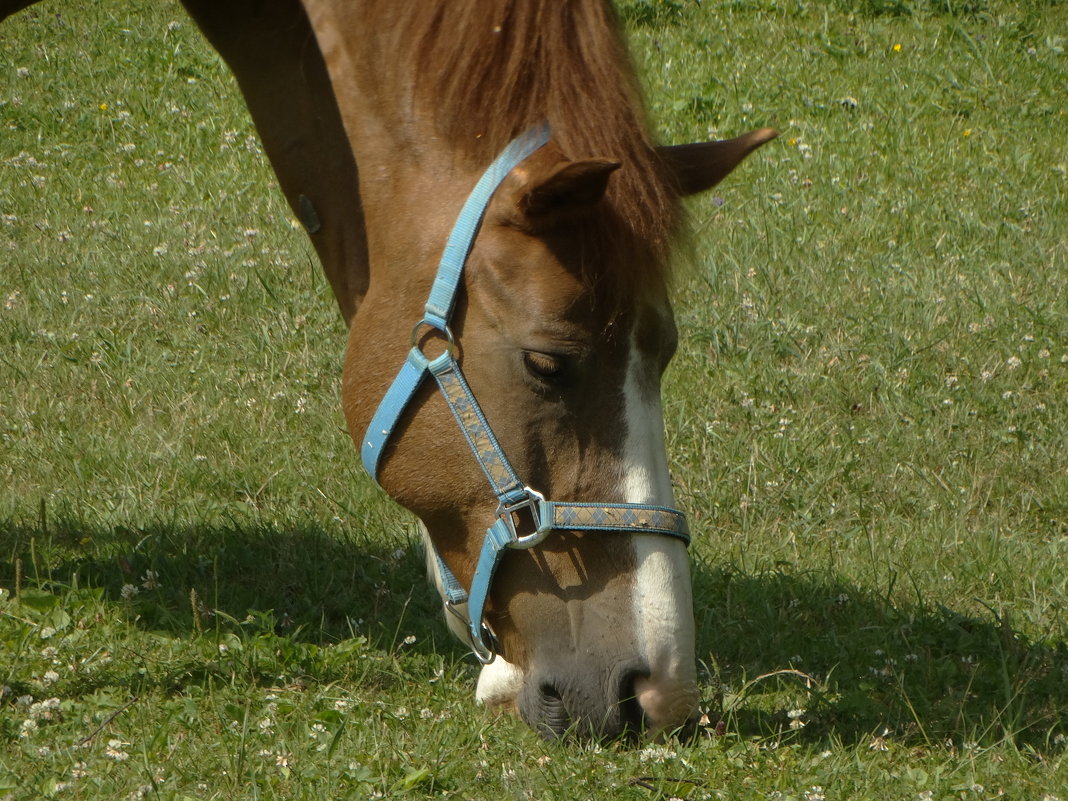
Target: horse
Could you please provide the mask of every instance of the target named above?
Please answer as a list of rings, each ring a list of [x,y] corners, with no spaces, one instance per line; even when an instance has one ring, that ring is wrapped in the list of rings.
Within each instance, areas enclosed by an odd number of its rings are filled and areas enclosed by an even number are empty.
[[[699,698],[685,517],[675,507],[664,442],[659,383],[678,341],[669,298],[673,249],[685,230],[682,198],[709,189],[777,132],[765,128],[728,140],[658,147],[650,134],[635,72],[611,0],[231,0],[183,0],[187,11],[233,71],[283,191],[316,250],[348,328],[341,397],[348,428],[369,470],[388,495],[419,518],[431,578],[442,595],[448,624],[483,664],[475,692],[478,702],[515,711],[543,736],[604,740],[642,735],[661,737],[694,724]],[[33,1],[0,0],[0,20]]]

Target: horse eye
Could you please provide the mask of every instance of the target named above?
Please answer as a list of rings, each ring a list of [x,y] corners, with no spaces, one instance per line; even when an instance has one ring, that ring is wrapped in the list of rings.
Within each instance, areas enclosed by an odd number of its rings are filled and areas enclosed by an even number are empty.
[[[543,379],[551,379],[559,377],[563,371],[564,365],[561,359],[544,353],[526,351],[523,355],[525,368],[534,376]]]

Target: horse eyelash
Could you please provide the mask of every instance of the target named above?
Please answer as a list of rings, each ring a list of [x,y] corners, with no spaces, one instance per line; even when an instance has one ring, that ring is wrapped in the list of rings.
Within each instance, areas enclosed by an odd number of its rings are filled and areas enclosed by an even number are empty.
[[[563,360],[558,357],[534,351],[523,351],[523,360],[526,368],[534,377],[544,380],[551,380],[559,377],[563,372],[565,366]]]

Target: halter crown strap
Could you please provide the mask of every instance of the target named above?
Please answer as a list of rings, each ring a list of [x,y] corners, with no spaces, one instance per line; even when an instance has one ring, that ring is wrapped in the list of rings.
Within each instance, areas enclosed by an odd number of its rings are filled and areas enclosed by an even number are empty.
[[[454,346],[448,325],[460,286],[464,267],[491,197],[510,171],[549,140],[549,126],[540,124],[513,140],[483,174],[465,202],[445,246],[422,318],[413,331],[411,350],[371,420],[360,451],[364,466],[376,480],[382,453],[401,415],[428,374],[433,376],[498,501],[495,521],[487,530],[469,591],[465,591],[440,555],[434,551],[434,562],[440,578],[445,609],[464,623],[471,648],[479,660],[488,664],[495,656],[493,635],[482,619],[494,573],[506,550],[533,548],[555,530],[658,534],[690,542],[685,516],[675,509],[643,504],[554,503],[523,484],[500,447],[453,354]],[[448,344],[444,353],[429,360],[420,349],[417,334],[425,325],[444,333]],[[517,531],[516,517],[529,514],[531,523],[522,535]]]
[[[425,306],[424,322],[443,331],[451,316],[465,264],[489,202],[498,187],[515,167],[548,142],[550,135],[549,125],[543,123],[530,129],[510,142],[483,174],[465,202],[451,232],[440,260],[437,274]]]

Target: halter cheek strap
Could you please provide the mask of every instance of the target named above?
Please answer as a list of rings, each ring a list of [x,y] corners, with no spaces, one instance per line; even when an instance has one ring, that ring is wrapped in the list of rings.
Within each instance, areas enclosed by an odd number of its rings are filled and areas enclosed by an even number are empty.
[[[470,589],[465,591],[436,549],[433,554],[441,582],[445,610],[463,621],[470,646],[479,660],[487,664],[495,658],[495,643],[492,632],[482,620],[494,573],[506,550],[533,548],[556,530],[656,534],[677,538],[688,544],[689,536],[684,514],[676,510],[655,505],[570,503],[548,501],[520,480],[499,445],[454,356],[454,343],[449,324],[466,262],[490,199],[509,172],[548,141],[550,133],[547,124],[536,126],[513,140],[486,170],[466,200],[446,244],[424,312],[412,333],[412,348],[370,422],[360,452],[365,467],[376,480],[383,451],[408,404],[428,375],[433,377],[489,483],[498,502],[494,523],[487,529]],[[444,353],[429,360],[419,348],[420,331],[427,326],[443,334],[447,343]],[[529,516],[528,535],[517,532],[517,517]]]

